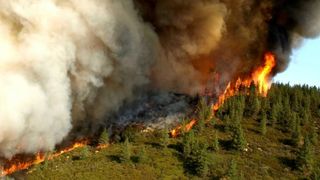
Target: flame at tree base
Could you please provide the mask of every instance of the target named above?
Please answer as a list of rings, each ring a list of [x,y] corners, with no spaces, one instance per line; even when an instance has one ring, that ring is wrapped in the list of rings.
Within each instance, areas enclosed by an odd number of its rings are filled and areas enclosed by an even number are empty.
[[[260,95],[267,96],[267,93],[271,86],[271,75],[272,71],[276,64],[275,56],[271,53],[266,53],[264,57],[264,64],[256,69],[251,75],[250,77],[242,79],[238,78],[236,82],[228,84],[225,90],[218,98],[217,102],[212,105],[212,109],[213,113],[217,111],[227,98],[231,97],[238,93],[242,87],[250,87],[252,82],[255,84]],[[49,155],[45,155],[45,153],[37,153],[34,157],[29,160],[24,161],[18,156],[6,162],[4,167],[0,167],[0,177],[2,177],[14,173],[14,172],[27,169],[32,166],[43,162],[46,160],[51,160],[63,154],[71,151],[77,148],[83,147],[88,144],[88,140],[84,140],[75,143],[71,146],[55,153]],[[196,124],[198,120],[194,119],[184,126],[180,125],[174,129],[170,131],[170,135],[174,138],[178,136],[182,132],[189,132]],[[108,145],[103,144],[97,146],[97,149],[103,149],[108,147]]]
[[[77,142],[76,142],[71,146],[63,149],[59,151],[52,154],[47,155],[44,153],[39,152],[33,157],[26,158],[26,157],[17,156],[12,159],[5,162],[5,166],[4,167],[0,167],[0,177],[1,177],[12,174],[12,173],[30,168],[31,166],[39,164],[47,160],[51,160],[61,155],[72,151],[78,148],[84,147],[84,146],[88,145],[89,141],[87,140],[82,140]],[[96,149],[103,149],[108,147],[108,145],[104,144],[99,144]]]
[[[258,93],[263,96],[266,97],[268,92],[271,87],[272,72],[274,68],[276,65],[276,59],[273,53],[269,52],[267,52],[264,56],[264,61],[263,65],[256,68],[250,76],[246,78],[239,78],[233,83],[229,82],[226,88],[223,93],[219,96],[217,102],[211,106],[213,113],[213,115],[223,104],[224,103],[226,99],[235,95],[238,94],[241,89],[241,87],[244,87],[249,88],[252,84],[253,82],[257,89]],[[173,129],[170,133],[173,138],[177,137],[181,132],[182,127],[180,124],[179,126]],[[198,122],[194,119],[190,121],[190,123],[185,126],[184,132],[187,132],[191,130],[193,126]]]

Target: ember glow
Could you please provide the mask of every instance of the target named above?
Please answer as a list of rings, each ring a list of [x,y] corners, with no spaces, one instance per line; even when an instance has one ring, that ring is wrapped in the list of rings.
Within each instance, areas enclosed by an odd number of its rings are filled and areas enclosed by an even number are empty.
[[[253,80],[256,84],[258,87],[259,93],[262,95],[266,96],[269,89],[270,89],[271,85],[271,74],[273,69],[276,65],[276,62],[275,57],[272,53],[266,53],[265,56],[265,62],[264,66],[258,68],[252,75]]]
[[[252,82],[256,85],[258,93],[262,96],[267,96],[268,91],[271,87],[272,72],[276,65],[276,60],[274,54],[270,52],[269,52],[264,55],[264,62],[262,66],[260,66],[255,70],[253,72],[249,78],[245,78],[243,79],[239,78],[233,83],[229,82],[224,91],[218,98],[217,102],[216,103],[212,105],[212,109],[213,113],[217,111],[225,101],[227,99],[235,95],[240,92],[240,87],[245,87],[249,88]],[[172,137],[177,137],[179,134],[181,130],[182,126],[180,125],[171,131],[170,133]],[[185,127],[185,132],[186,132],[190,131],[192,127],[196,124],[197,120],[191,120]]]
[[[82,147],[83,147],[88,144],[88,141],[87,140],[83,140],[75,143],[71,146],[54,153],[47,156],[43,153],[40,152],[35,155],[36,156],[28,160],[22,159],[23,158],[17,156],[12,159],[5,162],[5,166],[1,168],[0,166],[0,172],[1,172],[0,177],[12,174],[13,173],[18,171],[27,169],[32,166],[35,165],[39,164],[45,161],[46,160],[51,160],[61,155],[74,150],[75,149]]]
[[[198,121],[194,119],[192,120],[187,124],[184,126],[180,125],[174,129],[173,130],[172,129],[170,133],[171,137],[175,138],[176,137],[181,133],[181,131],[185,132],[189,132],[192,128],[197,122]]]
[[[212,106],[213,111],[217,111],[222,104],[223,104],[226,99],[233,96],[239,92],[241,86],[246,87],[250,87],[251,83],[254,82],[258,89],[259,94],[263,96],[267,96],[268,91],[271,87],[272,71],[276,65],[276,59],[273,53],[269,52],[267,52],[264,56],[264,63],[261,67],[260,65],[256,70],[255,69],[251,75],[251,77],[242,79],[240,78],[234,83],[229,83],[226,88],[224,92],[218,97],[218,101]]]

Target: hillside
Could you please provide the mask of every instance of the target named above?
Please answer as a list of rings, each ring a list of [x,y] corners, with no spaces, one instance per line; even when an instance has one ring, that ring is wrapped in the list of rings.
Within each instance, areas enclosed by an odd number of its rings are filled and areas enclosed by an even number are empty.
[[[210,109],[203,101],[199,102],[198,111],[194,118],[198,120],[194,128],[188,132],[182,132],[177,138],[169,138],[168,130],[159,130],[152,132],[141,132],[140,127],[130,127],[125,131],[106,148],[100,150],[90,146],[83,147],[54,159],[35,166],[27,171],[27,179],[156,179],[219,179],[223,178],[232,179],[319,179],[320,175],[320,147],[318,138],[320,117],[320,90],[316,88],[305,86],[290,87],[290,85],[274,84],[266,98],[256,95],[255,86],[242,90],[241,94],[229,98],[216,113],[215,117],[211,118]],[[190,121],[186,119],[184,124]],[[105,136],[101,138],[107,140]]]

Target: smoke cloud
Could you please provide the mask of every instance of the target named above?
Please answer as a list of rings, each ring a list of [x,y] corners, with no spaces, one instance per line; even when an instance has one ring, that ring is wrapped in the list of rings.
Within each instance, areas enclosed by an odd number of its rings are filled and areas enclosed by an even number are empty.
[[[265,52],[270,51],[277,55],[277,66],[273,74],[285,70],[289,62],[292,49],[298,46],[302,39],[316,37],[320,32],[320,2],[316,0],[243,0],[239,1],[223,0],[73,0],[0,0],[0,155],[9,158],[16,154],[51,150],[66,138],[72,129],[77,133],[90,126],[108,121],[108,117],[119,109],[122,105],[135,99],[141,93],[151,90],[161,90],[178,92],[192,95],[203,92],[205,88],[218,93],[227,83],[240,77],[248,75],[259,65]],[[218,75],[218,81],[211,80]]]

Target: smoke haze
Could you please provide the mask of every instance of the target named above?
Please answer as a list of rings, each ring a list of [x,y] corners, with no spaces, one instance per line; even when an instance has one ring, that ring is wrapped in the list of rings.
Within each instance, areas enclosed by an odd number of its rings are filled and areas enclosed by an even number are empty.
[[[264,53],[271,51],[277,56],[277,66],[273,74],[285,70],[289,62],[292,49],[299,46],[299,42],[304,38],[315,38],[320,32],[320,2],[316,0],[243,0],[239,1],[223,0],[64,0],[0,0],[0,155],[9,158],[18,153],[32,153],[51,150],[68,135],[73,127],[97,124],[107,121],[109,115],[115,113],[125,103],[135,99],[138,94],[150,90],[158,90],[171,91],[193,95],[204,92],[205,87],[218,93],[224,88],[225,84],[242,76],[248,76],[261,62]],[[219,75],[219,81],[211,82],[214,75]]]

